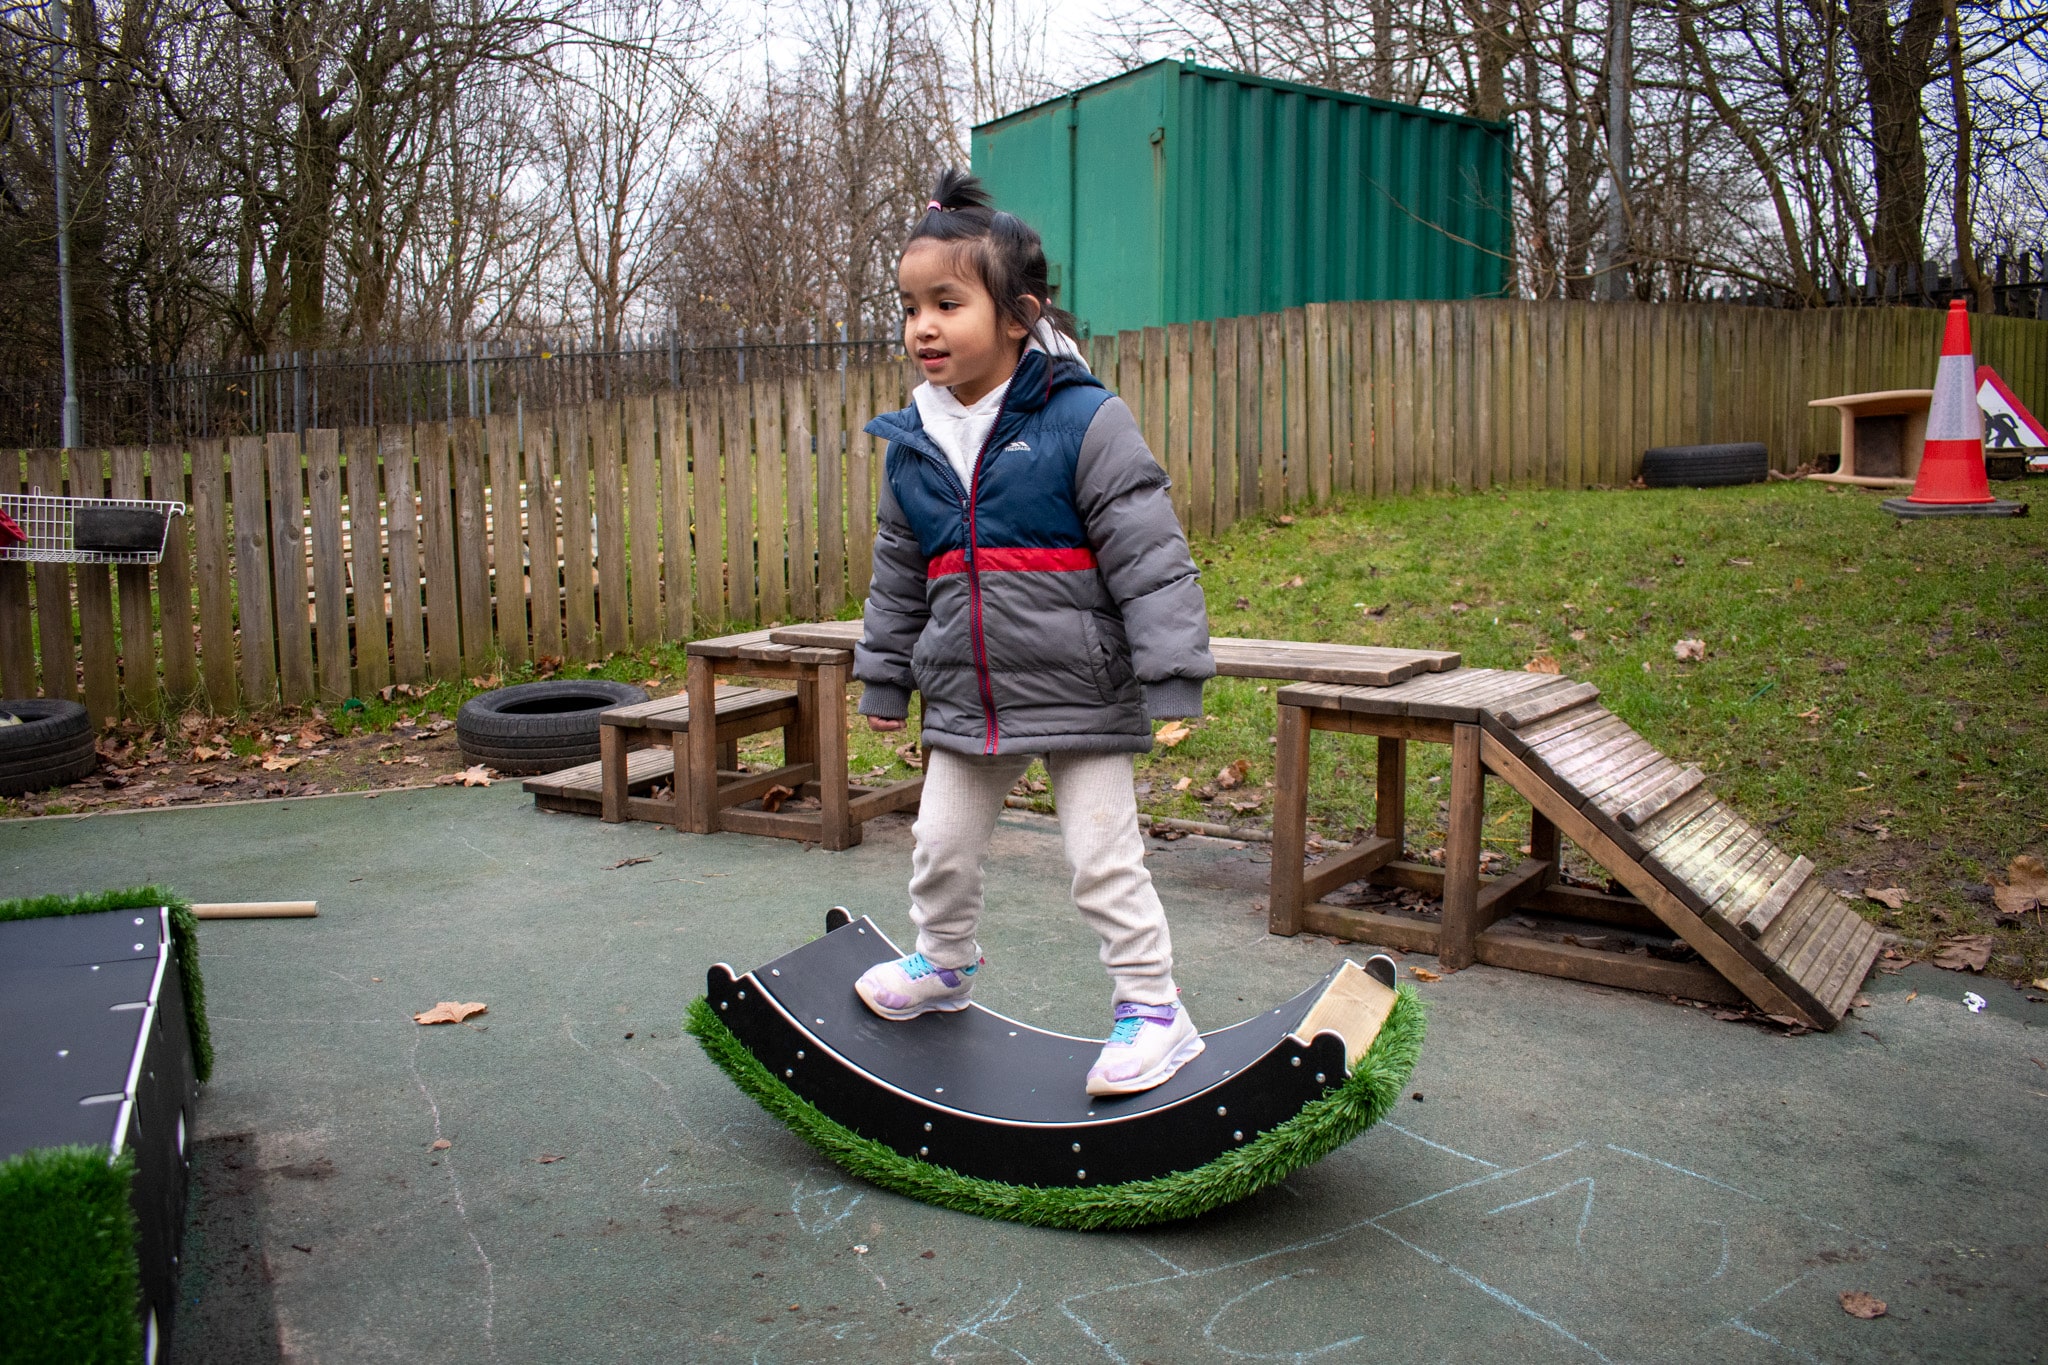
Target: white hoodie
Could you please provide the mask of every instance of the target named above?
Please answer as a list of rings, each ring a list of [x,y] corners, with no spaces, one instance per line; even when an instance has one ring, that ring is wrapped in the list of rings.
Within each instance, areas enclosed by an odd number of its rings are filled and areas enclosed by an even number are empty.
[[[974,464],[999,412],[1010,382],[1006,380],[970,406],[961,404],[949,389],[922,382],[912,394],[924,431],[942,451],[965,489],[972,493]],[[1076,342],[1041,319],[1026,344],[1026,350],[1038,350],[1088,366]]]

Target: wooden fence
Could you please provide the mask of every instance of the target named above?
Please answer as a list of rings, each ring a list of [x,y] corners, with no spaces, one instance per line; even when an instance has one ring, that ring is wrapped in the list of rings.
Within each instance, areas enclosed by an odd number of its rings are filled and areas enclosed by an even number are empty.
[[[881,445],[860,430],[872,414],[904,405],[912,378],[900,365],[873,365],[515,415],[142,448],[7,452],[0,487],[182,499],[189,507],[159,568],[0,563],[0,686],[7,695],[82,698],[95,720],[202,700],[214,708],[326,701],[553,656],[574,661],[744,623],[836,615],[865,594]],[[1469,301],[1338,304],[1093,339],[1090,363],[1130,404],[1173,482],[1175,505],[1192,534],[1216,534],[1240,519],[1323,499],[1503,485],[1579,488],[1626,484],[1648,445],[1761,439],[1784,470],[1833,449],[1836,417],[1806,408],[1807,398],[1931,383],[1943,317],[1927,310],[1770,311],[1750,308]],[[2031,405],[2048,409],[2048,322],[1980,317],[1976,348]]]

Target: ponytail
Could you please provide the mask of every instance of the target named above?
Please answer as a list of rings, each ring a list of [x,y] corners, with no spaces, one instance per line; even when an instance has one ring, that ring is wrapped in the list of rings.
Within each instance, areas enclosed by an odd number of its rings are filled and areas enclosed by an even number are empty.
[[[991,295],[999,315],[1037,335],[1039,320],[1071,341],[1078,335],[1074,317],[1053,304],[1048,266],[1040,235],[1016,216],[993,208],[990,195],[978,177],[958,168],[946,168],[938,176],[925,209],[906,240],[905,247],[923,239],[959,245]],[[1038,304],[1036,315],[1022,301],[1028,297]],[[1048,345],[1049,352],[1066,349]]]

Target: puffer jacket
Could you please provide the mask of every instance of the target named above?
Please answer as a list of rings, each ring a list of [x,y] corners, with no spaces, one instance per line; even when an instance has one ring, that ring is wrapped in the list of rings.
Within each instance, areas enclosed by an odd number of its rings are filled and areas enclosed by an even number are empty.
[[[978,461],[971,499],[943,454],[924,432],[916,406],[875,418],[865,430],[890,442],[879,504],[872,580],[853,674],[865,685],[860,710],[870,716],[902,718],[913,688],[922,695],[922,732],[926,745],[967,753],[1046,753],[1058,750],[1146,751],[1151,745],[1150,719],[1199,715],[1203,681],[1215,673],[1198,573],[1168,498],[1168,479],[1149,451],[1128,408],[1081,366],[1034,350],[1023,355]]]

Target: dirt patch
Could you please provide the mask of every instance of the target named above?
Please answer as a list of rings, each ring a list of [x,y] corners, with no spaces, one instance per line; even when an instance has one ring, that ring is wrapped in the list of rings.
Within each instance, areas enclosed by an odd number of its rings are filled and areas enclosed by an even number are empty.
[[[389,729],[357,728],[346,715],[337,720],[316,708],[269,712],[231,722],[194,713],[169,726],[130,722],[111,727],[100,737],[100,768],[88,778],[68,786],[0,802],[0,811],[15,816],[49,815],[308,796],[331,792],[384,790],[430,784],[437,777],[463,770],[452,720],[435,712],[404,716]]]

